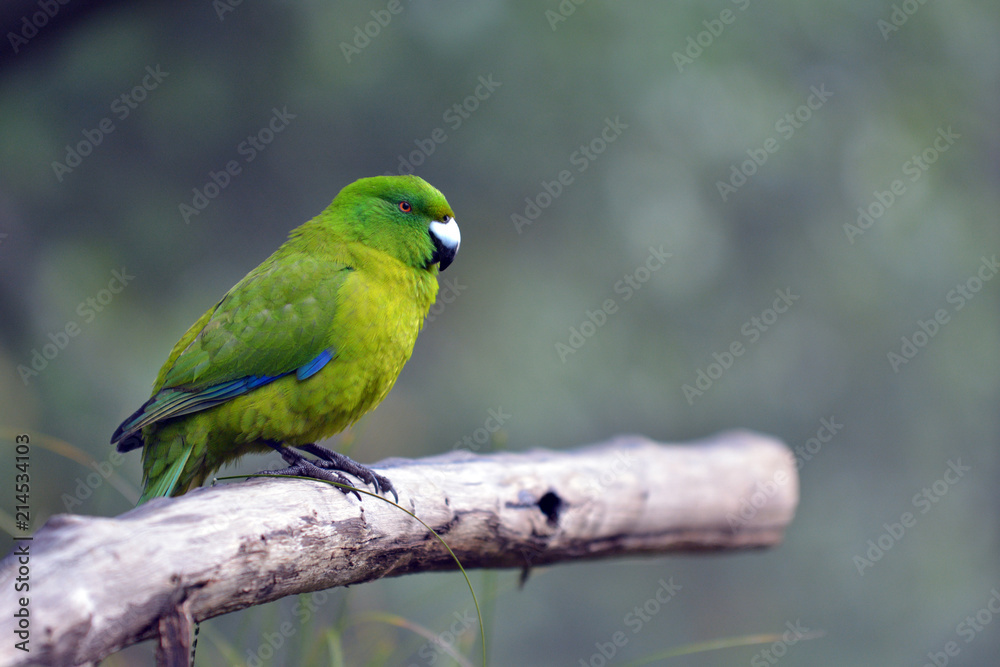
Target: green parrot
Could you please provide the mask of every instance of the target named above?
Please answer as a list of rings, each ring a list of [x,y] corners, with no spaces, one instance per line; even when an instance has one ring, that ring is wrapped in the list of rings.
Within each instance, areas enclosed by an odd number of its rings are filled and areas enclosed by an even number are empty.
[[[200,485],[219,467],[245,454],[277,450],[290,467],[272,473],[299,475],[348,483],[344,471],[371,485],[377,493],[396,492],[389,480],[341,454],[319,446],[314,441],[340,432],[383,401],[412,352],[419,331],[438,291],[437,273],[450,265],[460,245],[460,233],[451,207],[439,191],[417,176],[381,176],[361,179],[345,187],[321,214],[292,231],[284,244],[232,288],[190,328],[174,346],[154,383],[152,397],[118,427],[111,439],[121,453],[143,447],[144,490],[139,505],[154,497],[180,495]],[[295,449],[317,457],[309,459]]]

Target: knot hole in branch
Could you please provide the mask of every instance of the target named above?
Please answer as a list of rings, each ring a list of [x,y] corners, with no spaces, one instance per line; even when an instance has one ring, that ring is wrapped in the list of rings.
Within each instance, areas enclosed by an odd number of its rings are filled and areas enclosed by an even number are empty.
[[[542,513],[547,517],[547,521],[550,525],[554,526],[558,524],[559,515],[563,502],[559,495],[552,491],[548,491],[536,502]]]

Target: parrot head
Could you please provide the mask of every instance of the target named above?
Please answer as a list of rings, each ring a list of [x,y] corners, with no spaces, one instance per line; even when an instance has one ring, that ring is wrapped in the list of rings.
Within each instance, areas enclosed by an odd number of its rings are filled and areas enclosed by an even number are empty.
[[[440,271],[446,269],[454,259],[460,245],[460,233],[453,211],[442,193],[418,176],[380,176],[360,179],[343,188],[329,208],[347,215],[333,215],[330,219],[346,223],[347,229],[338,230],[347,237],[382,251],[410,266],[430,270],[435,264]]]

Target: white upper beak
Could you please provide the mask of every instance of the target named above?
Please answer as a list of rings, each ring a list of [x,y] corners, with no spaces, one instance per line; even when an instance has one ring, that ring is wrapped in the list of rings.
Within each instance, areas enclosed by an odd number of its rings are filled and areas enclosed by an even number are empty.
[[[429,232],[436,248],[431,261],[439,263],[439,270],[443,271],[451,264],[460,246],[461,234],[455,218],[446,215],[444,221],[432,221],[429,226]]]

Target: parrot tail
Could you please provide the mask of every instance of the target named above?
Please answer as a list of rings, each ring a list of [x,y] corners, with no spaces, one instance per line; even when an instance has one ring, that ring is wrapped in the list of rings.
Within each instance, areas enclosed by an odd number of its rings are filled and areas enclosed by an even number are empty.
[[[125,436],[118,440],[116,448],[118,452],[124,453],[135,449],[139,449],[143,447],[145,443],[141,431],[139,431]]]
[[[171,496],[178,485],[178,481],[193,450],[193,444],[188,444],[181,438],[182,451],[165,470],[154,476],[147,471],[148,476],[144,490],[136,506],[141,505],[153,498]]]

